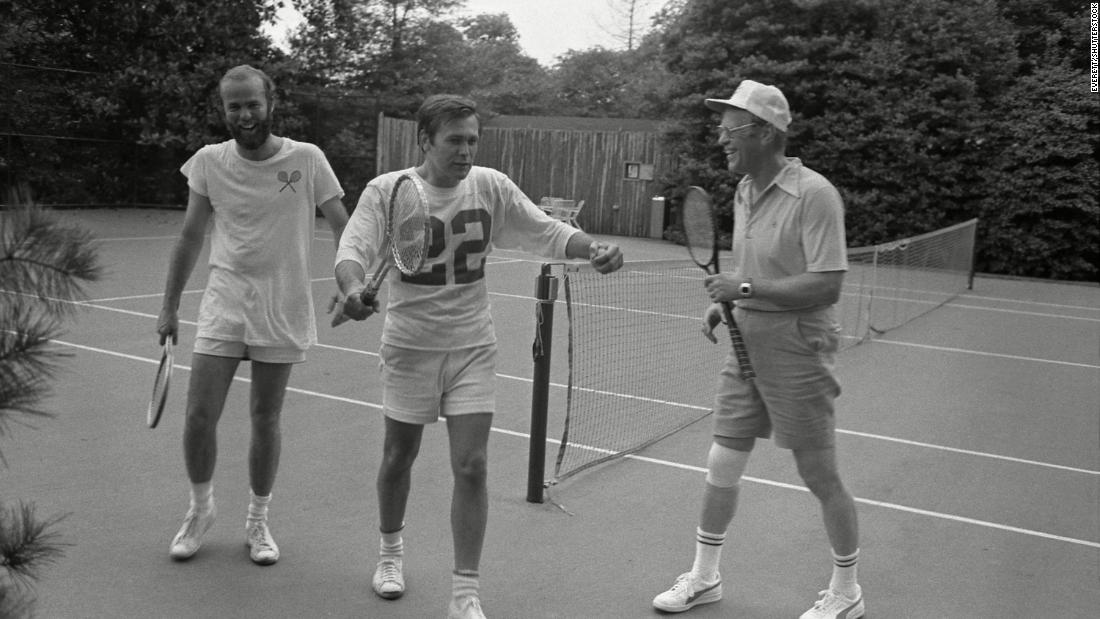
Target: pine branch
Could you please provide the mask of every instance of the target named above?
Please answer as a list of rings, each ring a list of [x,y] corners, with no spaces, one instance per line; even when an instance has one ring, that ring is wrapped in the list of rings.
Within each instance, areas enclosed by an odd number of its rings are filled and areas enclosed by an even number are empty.
[[[33,599],[27,591],[18,588],[9,582],[5,575],[0,574],[0,617],[7,618],[32,617]]]
[[[49,343],[60,334],[60,324],[57,318],[49,314],[41,303],[24,297],[0,293],[5,302],[0,308],[0,437],[8,436],[11,423],[17,423],[30,426],[29,418],[51,416],[36,405],[50,392],[50,384],[63,358],[69,355]],[[0,464],[5,462],[0,449]]]
[[[101,273],[97,249],[88,233],[76,227],[62,224],[51,214],[31,205],[0,210],[0,305],[0,439],[7,434],[10,423],[18,420],[25,423],[27,418],[50,416],[37,405],[48,392],[60,358],[67,355],[49,343],[59,335],[62,321],[74,312],[74,301],[86,299],[84,284],[98,279]],[[57,561],[63,554],[63,544],[54,529],[64,516],[36,522],[33,504],[21,504],[9,510],[0,505],[0,617],[30,616],[33,609],[32,583],[44,567]],[[0,463],[7,464],[0,453]]]
[[[98,260],[98,249],[89,232],[77,227],[63,223],[52,213],[32,205],[0,210],[0,291],[32,295],[45,305],[48,312],[57,317],[69,316],[74,308],[72,302],[88,298],[83,284],[98,280],[102,273]]]
[[[64,554],[63,547],[72,545],[60,541],[60,534],[53,530],[66,516],[57,516],[41,522],[35,519],[35,505],[20,502],[19,506],[6,509],[0,505],[0,568],[4,568],[12,582],[17,586],[27,588],[38,578],[41,569],[58,561]]]
[[[27,425],[30,418],[50,416],[37,405],[47,395],[60,359],[67,355],[49,344],[60,334],[62,321],[71,316],[77,306],[73,302],[87,298],[83,284],[97,280],[101,274],[96,247],[89,233],[77,227],[61,223],[54,213],[29,205],[0,209],[0,353],[0,439],[9,435],[11,424],[17,422]],[[0,450],[0,465],[6,463]]]

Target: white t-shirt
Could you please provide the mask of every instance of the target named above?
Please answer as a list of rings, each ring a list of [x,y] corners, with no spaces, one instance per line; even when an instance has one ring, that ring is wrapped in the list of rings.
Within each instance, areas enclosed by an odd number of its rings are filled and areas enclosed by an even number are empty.
[[[485,279],[485,260],[495,247],[520,249],[552,259],[564,259],[568,240],[577,230],[546,215],[504,174],[494,169],[474,166],[467,177],[454,188],[434,187],[418,176],[413,168],[385,174],[372,180],[364,190],[341,239],[335,262],[350,260],[358,262],[370,277],[385,239],[385,212],[390,193],[398,177],[404,173],[419,177],[427,193],[432,230],[432,250],[417,275],[405,276],[393,267],[388,275],[389,293],[382,336],[382,343],[407,348],[425,350],[450,350],[494,343],[495,337]]]
[[[324,202],[344,194],[322,151],[314,145],[284,138],[278,153],[263,161],[252,161],[239,156],[234,140],[203,147],[180,168],[192,190],[208,198],[213,209],[209,277],[199,311],[198,336],[262,346],[292,347],[303,351],[316,342],[316,323],[309,277],[311,248],[314,233],[315,209]]]

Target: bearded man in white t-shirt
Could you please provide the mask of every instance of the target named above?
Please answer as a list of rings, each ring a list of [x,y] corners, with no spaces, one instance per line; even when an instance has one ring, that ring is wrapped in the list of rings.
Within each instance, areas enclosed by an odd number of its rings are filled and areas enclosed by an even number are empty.
[[[208,280],[200,305],[183,436],[184,459],[191,486],[191,503],[180,530],[170,543],[170,556],[177,560],[190,559],[200,548],[203,536],[214,523],[213,477],[217,450],[216,430],[231,383],[241,360],[251,360],[249,475],[252,494],[246,520],[246,539],[253,562],[265,566],[277,562],[280,553],[267,524],[268,506],[277,471],[281,445],[280,418],[285,392],[293,364],[304,361],[307,349],[318,341],[309,272],[316,209],[320,209],[338,241],[347,221],[341,185],[318,147],[271,134],[275,103],[274,83],[264,72],[244,64],[229,70],[218,84],[224,120],[233,139],[203,147],[180,168],[189,184],[188,204],[180,237],[172,253],[157,331],[162,343],[179,335],[179,299],[202,250],[209,221],[213,220]]]

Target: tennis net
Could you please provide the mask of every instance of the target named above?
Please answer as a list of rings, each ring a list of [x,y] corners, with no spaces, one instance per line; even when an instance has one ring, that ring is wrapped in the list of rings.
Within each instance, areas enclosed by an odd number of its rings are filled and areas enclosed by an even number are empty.
[[[556,483],[598,464],[644,448],[710,414],[716,377],[730,346],[722,337],[717,345],[709,345],[700,335],[701,315],[708,301],[701,283],[703,273],[691,260],[673,261],[632,262],[613,275],[599,275],[587,264],[544,264],[542,276],[562,281],[565,311],[565,335],[568,375],[564,400],[565,416],[551,480],[542,481],[545,444],[532,451],[527,500],[535,501],[531,488]],[[971,284],[976,219],[932,233],[848,251],[850,265],[838,311],[845,348],[904,324],[954,298]],[[552,297],[541,301],[537,315],[541,334],[536,339],[536,368],[532,404],[532,443],[536,443],[535,409],[545,425],[549,383],[548,358],[540,368],[539,355],[543,342],[554,333],[553,312],[541,308],[555,305]]]
[[[899,327],[944,304],[972,285],[974,249],[978,219],[973,219],[956,225],[913,237],[871,246],[848,249],[849,271],[845,274],[844,288],[838,308],[845,348]]]

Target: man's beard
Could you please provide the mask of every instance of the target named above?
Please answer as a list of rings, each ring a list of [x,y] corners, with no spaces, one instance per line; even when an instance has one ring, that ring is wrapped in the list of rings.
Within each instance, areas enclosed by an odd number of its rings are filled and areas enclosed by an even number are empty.
[[[261,147],[271,135],[271,121],[269,117],[256,123],[252,131],[246,132],[238,125],[227,123],[227,127],[232,137],[244,148],[248,150],[255,150]]]

